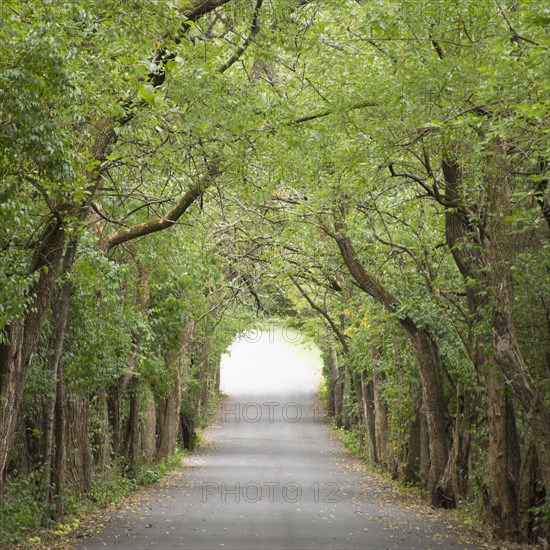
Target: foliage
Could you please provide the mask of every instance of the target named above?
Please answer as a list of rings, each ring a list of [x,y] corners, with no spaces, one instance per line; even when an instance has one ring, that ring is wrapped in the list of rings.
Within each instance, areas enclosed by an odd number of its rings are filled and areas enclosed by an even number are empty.
[[[338,432],[342,439],[343,444],[356,456],[365,461],[369,460],[365,451],[365,444],[364,440],[361,436],[357,429],[347,430],[340,428],[339,427]]]

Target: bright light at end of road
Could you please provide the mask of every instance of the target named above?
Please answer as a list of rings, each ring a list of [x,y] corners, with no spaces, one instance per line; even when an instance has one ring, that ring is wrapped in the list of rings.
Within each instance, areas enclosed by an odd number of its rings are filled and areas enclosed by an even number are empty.
[[[228,395],[249,394],[262,394],[292,390],[298,392],[314,392],[318,389],[321,379],[322,360],[319,350],[314,346],[306,342],[295,333],[282,329],[271,329],[267,331],[253,331],[245,335],[241,335],[231,346],[228,353],[222,356],[221,369],[221,390]]]

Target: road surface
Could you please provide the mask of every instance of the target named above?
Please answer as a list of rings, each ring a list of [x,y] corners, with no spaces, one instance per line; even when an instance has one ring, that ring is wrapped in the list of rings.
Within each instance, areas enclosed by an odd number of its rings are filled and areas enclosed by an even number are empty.
[[[261,367],[267,359],[256,364],[255,368],[227,389],[228,396],[207,435],[206,444],[184,460],[184,468],[165,482],[146,491],[142,500],[108,514],[101,520],[105,527],[78,541],[77,548],[96,549],[212,549],[235,550],[285,549],[298,550],[314,548],[333,549],[443,549],[482,548],[482,542],[466,527],[457,528],[444,513],[432,511],[414,497],[400,495],[391,482],[370,472],[343,447],[315,403],[317,373],[311,374],[297,357],[275,347],[269,349],[269,361],[279,365],[277,378]]]

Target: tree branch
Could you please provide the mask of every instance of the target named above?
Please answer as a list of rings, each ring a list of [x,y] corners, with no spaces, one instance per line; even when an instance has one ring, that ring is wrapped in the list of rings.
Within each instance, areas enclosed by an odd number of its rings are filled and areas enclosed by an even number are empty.
[[[342,346],[344,353],[349,353],[349,348],[348,344],[346,340],[346,336],[342,333],[328,313],[321,307],[316,305],[310,297],[298,282],[294,276],[290,275],[290,279],[296,287],[312,308],[316,311],[325,319],[340,342]]]
[[[304,116],[290,121],[284,124],[287,125],[298,124],[314,120],[321,118],[326,117],[336,112],[335,110],[327,110],[322,112]],[[374,107],[379,105],[378,103],[370,102],[360,102],[350,106],[347,110],[355,110],[368,107]]]
[[[360,288],[392,312],[396,312],[398,305],[398,301],[377,279],[368,273],[363,265],[359,260],[350,238],[345,232],[345,224],[342,222],[335,222],[335,228],[336,232],[333,236],[337,243],[342,257],[350,273]]]
[[[244,41],[231,58],[217,70],[221,73],[226,72],[243,54],[252,42],[254,38],[259,32],[261,27],[259,19],[259,12],[263,4],[263,0],[256,0],[251,26],[248,37]]]
[[[125,242],[156,232],[166,229],[173,226],[197,199],[201,197],[209,185],[218,173],[219,169],[216,165],[209,167],[201,182],[192,186],[181,198],[180,200],[166,216],[140,223],[130,227],[124,227],[109,235],[105,238],[101,244],[102,251],[107,252],[113,247]]]
[[[512,24],[505,11],[498,1],[494,3],[496,3],[498,9],[505,21],[512,35],[514,40],[517,42],[521,40],[533,45],[539,46],[540,44],[533,40],[518,33]]]

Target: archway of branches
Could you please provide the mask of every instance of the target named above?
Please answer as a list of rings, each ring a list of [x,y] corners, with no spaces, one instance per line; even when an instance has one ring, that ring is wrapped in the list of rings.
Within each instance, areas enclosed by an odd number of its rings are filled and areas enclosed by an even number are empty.
[[[4,0],[0,40],[0,95],[0,490],[46,504],[38,523],[63,518],[74,494],[91,494],[96,483],[107,485],[111,471],[138,481],[148,466],[173,456],[179,445],[192,450],[219,397],[221,357],[236,336],[271,318],[306,333],[321,350],[328,408],[336,424],[351,432],[368,461],[421,488],[436,507],[473,506],[500,537],[533,541],[548,536],[550,471],[549,292],[548,63],[547,16],[536,2],[356,2],[244,2],[236,0],[137,3],[35,2]]]

